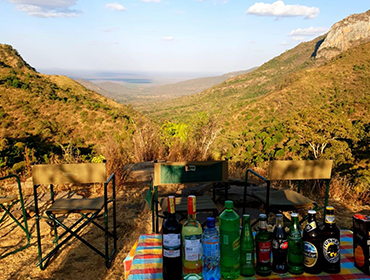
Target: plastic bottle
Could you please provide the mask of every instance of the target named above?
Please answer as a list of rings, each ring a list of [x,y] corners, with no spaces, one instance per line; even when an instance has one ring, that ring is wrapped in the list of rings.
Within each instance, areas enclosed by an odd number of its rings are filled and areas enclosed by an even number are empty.
[[[225,203],[225,210],[221,214],[219,218],[220,222],[220,240],[221,262],[221,274],[224,279],[235,279],[239,277],[240,273],[240,220],[239,216],[233,209],[233,201],[227,200]]]
[[[252,231],[250,224],[250,217],[248,214],[244,214],[243,217],[242,225],[241,242],[241,247],[240,252],[241,250],[240,263],[240,270],[241,268],[240,274],[244,276],[252,276],[255,274],[254,261],[254,241]]]
[[[202,239],[203,241],[203,280],[217,280],[221,278],[220,267],[220,256],[219,235],[217,229],[215,226],[215,219],[212,217],[207,217],[207,226],[203,233]]]
[[[291,213],[291,223],[290,230],[288,236],[288,271],[292,274],[303,274],[303,242],[301,234],[299,222],[297,213]]]

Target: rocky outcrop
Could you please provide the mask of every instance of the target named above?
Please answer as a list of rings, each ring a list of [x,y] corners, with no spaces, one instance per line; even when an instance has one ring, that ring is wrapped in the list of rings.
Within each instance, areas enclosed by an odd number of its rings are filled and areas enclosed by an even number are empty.
[[[346,50],[350,48],[370,41],[370,10],[366,12],[361,14],[354,14],[333,25],[329,31],[325,39],[318,49],[316,57],[318,59],[322,58],[328,60],[333,58]]]

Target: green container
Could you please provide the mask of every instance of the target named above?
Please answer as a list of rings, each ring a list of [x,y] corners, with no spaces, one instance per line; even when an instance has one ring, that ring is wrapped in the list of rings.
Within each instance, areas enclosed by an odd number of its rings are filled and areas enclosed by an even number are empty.
[[[244,214],[242,220],[243,218],[241,237],[241,245],[240,266],[240,270],[241,268],[240,274],[244,276],[252,276],[255,274],[254,261],[254,241],[251,227],[250,222],[250,217],[248,214]]]
[[[220,240],[220,245],[221,259],[220,263],[221,269],[221,275],[223,279],[235,279],[239,277],[240,273],[240,220],[239,216],[233,209],[233,201],[229,200],[225,202],[225,210],[221,214],[219,218]]]

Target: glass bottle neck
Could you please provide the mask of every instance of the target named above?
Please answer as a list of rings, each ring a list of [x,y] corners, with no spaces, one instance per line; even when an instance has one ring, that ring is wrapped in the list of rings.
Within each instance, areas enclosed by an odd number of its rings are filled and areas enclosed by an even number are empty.
[[[267,224],[266,220],[261,220],[260,222],[260,226],[259,226],[261,230],[266,230],[267,228]]]
[[[279,227],[283,227],[283,217],[277,217],[276,220],[276,226]]]
[[[188,212],[188,220],[196,220],[196,214],[189,214]]]
[[[292,220],[292,227],[295,229],[299,229],[299,224],[298,217],[293,217]]]

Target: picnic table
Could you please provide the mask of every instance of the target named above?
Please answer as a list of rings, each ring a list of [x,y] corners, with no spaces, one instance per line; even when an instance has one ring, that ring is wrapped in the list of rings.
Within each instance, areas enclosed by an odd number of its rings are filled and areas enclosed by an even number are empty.
[[[163,279],[162,274],[163,269],[162,250],[162,238],[161,234],[146,234],[140,236],[132,248],[130,252],[124,261],[125,271],[125,280],[136,280],[151,279],[156,280]],[[305,273],[301,275],[295,275],[287,274],[283,276],[280,276],[272,274],[267,277],[263,277],[256,275],[252,277],[245,277],[241,276],[236,280],[251,279],[282,279],[286,280],[290,279],[305,280],[324,280],[361,279],[370,279],[370,277],[354,267],[353,246],[353,235],[351,230],[341,230],[341,244],[340,248],[341,252],[341,270],[340,274],[333,274],[321,273],[317,275],[313,275]]]

